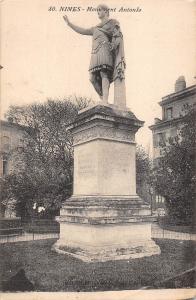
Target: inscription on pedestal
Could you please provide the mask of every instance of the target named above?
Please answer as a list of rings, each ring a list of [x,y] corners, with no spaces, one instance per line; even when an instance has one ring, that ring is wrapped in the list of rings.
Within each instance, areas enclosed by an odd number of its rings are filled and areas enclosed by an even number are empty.
[[[128,172],[130,168],[130,163],[128,159],[130,158],[128,156],[127,160],[125,159],[127,156],[127,152],[119,152],[121,153],[116,153],[115,156],[115,164],[112,164],[111,167],[111,172],[114,173],[122,172],[124,173],[128,173]],[[112,156],[112,153],[111,154]]]
[[[95,174],[95,165],[90,155],[86,154],[80,154],[78,160],[78,174],[82,176],[91,176]]]

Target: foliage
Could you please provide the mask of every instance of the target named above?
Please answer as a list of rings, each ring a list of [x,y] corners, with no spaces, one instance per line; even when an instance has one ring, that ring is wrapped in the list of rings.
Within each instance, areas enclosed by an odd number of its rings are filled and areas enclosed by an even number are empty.
[[[0,180],[0,215],[3,216],[4,216],[6,209],[8,209],[10,205],[11,202],[12,204],[12,208],[15,208],[14,202],[12,201],[11,200],[13,195],[12,194],[11,189],[9,183],[5,178],[1,177]]]
[[[150,202],[150,190],[152,185],[151,181],[152,175],[151,177],[152,171],[152,163],[147,153],[146,153],[144,148],[141,147],[143,146],[137,146],[136,149],[136,180],[137,194],[143,199],[148,202]]]
[[[24,129],[24,138],[23,147],[16,149],[12,154],[12,159],[14,163],[13,172],[4,179],[8,187],[7,192],[11,193],[17,201],[16,208],[19,214],[26,215],[38,215],[38,210],[32,208],[35,202],[37,208],[42,206],[46,209],[41,214],[47,214],[60,208],[61,202],[67,198],[72,192],[73,159],[72,136],[67,126],[76,118],[78,110],[84,108],[90,100],[83,98],[77,98],[73,99],[69,98],[62,100],[52,100],[50,98],[47,102],[40,104],[39,103],[22,106],[11,106],[5,116],[10,119],[15,123],[22,125]]]
[[[169,139],[167,144],[163,146],[163,156],[159,160],[158,164],[154,172],[154,182],[157,193],[165,197],[166,205],[170,217],[177,223],[189,223],[194,221],[194,203],[196,194],[195,185],[196,181],[195,170],[195,151],[196,129],[196,111],[192,107],[182,119],[182,126],[177,136]]]

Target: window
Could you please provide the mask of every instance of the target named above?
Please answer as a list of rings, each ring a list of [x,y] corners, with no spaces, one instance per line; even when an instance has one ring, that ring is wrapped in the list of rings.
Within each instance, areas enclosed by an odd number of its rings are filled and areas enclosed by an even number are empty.
[[[24,148],[24,140],[22,139],[20,139],[18,144],[18,148],[17,148],[19,153],[22,153]]]
[[[9,175],[8,174],[8,160],[5,158],[3,158],[3,176]]]
[[[166,118],[168,119],[172,119],[173,117],[173,108],[171,107],[169,108],[167,108],[166,111]]]
[[[153,145],[155,148],[158,147],[158,135],[157,134],[153,134]]]
[[[170,135],[171,137],[175,137],[177,135],[177,131],[176,128],[171,128],[170,131]]]
[[[166,108],[164,107],[162,111],[162,119],[166,119]]]
[[[19,145],[22,147],[24,144],[24,140],[23,139],[19,139]]]
[[[158,138],[158,146],[163,146],[166,142],[166,136],[165,132],[162,132],[157,134]]]
[[[2,139],[2,149],[4,152],[8,152],[10,149],[10,138],[6,136],[3,136]]]
[[[161,132],[161,133],[154,134],[153,137],[153,144],[154,148],[159,147],[164,145],[166,141],[166,134],[165,132]]]
[[[165,152],[163,148],[160,148],[160,156],[164,156]]]

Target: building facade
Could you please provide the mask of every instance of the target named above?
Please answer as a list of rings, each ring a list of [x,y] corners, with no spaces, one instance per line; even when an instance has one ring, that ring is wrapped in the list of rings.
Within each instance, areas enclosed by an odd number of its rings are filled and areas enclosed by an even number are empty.
[[[21,150],[19,149],[23,147],[24,139],[24,127],[14,123],[10,120],[11,121],[0,120],[0,141],[1,139],[0,148],[0,177],[6,176],[6,175],[10,174],[13,168],[14,164],[14,154],[16,150]]]
[[[24,133],[25,135],[24,127],[14,123],[13,123],[11,119],[10,121],[0,120],[0,174],[0,178],[4,178],[5,176],[9,175],[16,166],[15,157],[16,159],[15,153],[19,153],[17,152],[23,149],[22,148],[24,144]],[[9,202],[5,207],[5,203],[0,203],[0,218],[14,218],[15,216],[15,211],[12,206],[13,206],[13,201],[10,201],[6,200]],[[18,166],[19,168],[19,163]]]
[[[187,107],[193,106],[196,102],[196,84],[186,88],[186,83],[184,77],[182,76],[177,79],[175,86],[175,92],[163,97],[159,104],[162,109],[162,119],[155,118],[155,124],[149,127],[152,131],[153,141],[153,159],[155,162],[161,156],[162,144],[167,142],[170,137],[175,137],[180,129],[182,125],[183,116],[187,113]]]
[[[155,165],[159,162],[158,161],[162,154],[162,145],[168,142],[169,138],[174,137],[177,135],[182,126],[183,117],[188,111],[188,107],[192,107],[196,102],[196,85],[191,85],[193,86],[186,87],[186,82],[184,76],[180,76],[176,81],[175,86],[175,92],[170,94],[163,97],[159,104],[162,110],[162,119],[156,118],[154,124],[149,127],[152,131],[153,143],[153,161]],[[163,206],[164,200],[162,196],[156,195],[155,200],[158,207]]]

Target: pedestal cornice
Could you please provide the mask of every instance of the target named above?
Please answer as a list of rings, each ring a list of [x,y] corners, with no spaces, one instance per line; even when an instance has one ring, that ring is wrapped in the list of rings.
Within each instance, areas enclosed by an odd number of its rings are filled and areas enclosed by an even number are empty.
[[[74,122],[75,123],[70,124],[68,129],[72,132],[74,137],[73,142],[74,142],[74,146],[80,144],[90,141],[99,139],[104,140],[108,140],[120,142],[131,143],[135,143],[135,134],[139,128],[143,126],[143,121],[138,120],[132,112],[128,110],[124,111],[120,110],[113,105],[105,106],[100,104],[95,106],[87,108],[78,114],[78,116]]]

